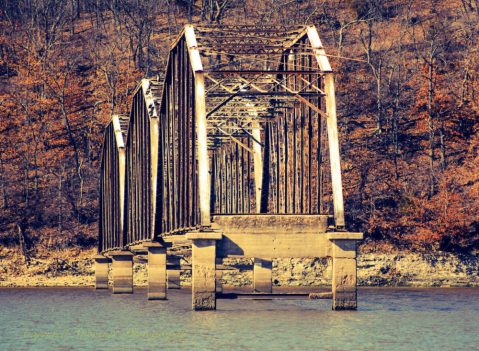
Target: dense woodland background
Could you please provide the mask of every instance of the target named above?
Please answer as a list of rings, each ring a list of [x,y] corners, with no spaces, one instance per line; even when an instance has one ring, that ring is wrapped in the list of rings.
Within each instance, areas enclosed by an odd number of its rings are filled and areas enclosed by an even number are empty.
[[[125,113],[128,109],[130,94],[140,78],[156,75],[163,70],[169,45],[185,23],[242,24],[316,24],[336,72],[347,220],[350,229],[364,231],[371,242],[418,250],[475,251],[479,246],[479,0],[327,0],[321,1],[287,0],[0,0],[0,240],[3,245],[19,245],[25,251],[44,248],[94,245],[97,236],[98,174],[103,127],[113,113]]]

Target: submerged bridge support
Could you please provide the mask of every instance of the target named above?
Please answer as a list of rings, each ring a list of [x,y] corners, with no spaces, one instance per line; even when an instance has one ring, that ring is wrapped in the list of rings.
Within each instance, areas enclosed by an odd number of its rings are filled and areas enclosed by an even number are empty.
[[[172,262],[166,244],[181,236],[191,241],[192,303],[194,310],[216,309],[216,296],[222,291],[220,266],[226,257],[246,257],[254,261],[254,291],[258,294],[272,294],[272,261],[277,258],[330,257],[333,265],[332,290],[334,310],[357,308],[356,277],[356,245],[363,234],[347,232],[345,223],[333,72],[315,26],[287,27],[248,26],[210,27],[187,25],[172,44],[165,73],[157,79],[144,79],[134,93],[129,117],[122,121],[115,116],[106,129],[101,171],[100,228],[99,253],[113,258],[113,282],[131,282],[125,271],[117,273],[115,267],[128,259],[118,254],[141,244],[148,250],[149,299],[167,299],[166,288],[179,283],[180,261]],[[98,265],[99,286],[104,284],[104,267],[99,259]]]
[[[254,258],[253,261],[254,268],[253,269],[253,288],[255,292],[268,293],[272,293],[272,260],[270,259],[258,258]]]
[[[95,258],[95,288],[98,289],[108,289],[109,283],[109,265],[111,260],[109,258],[102,255],[97,255]]]
[[[148,250],[148,300],[163,300],[167,298],[167,256],[166,245],[158,242],[149,242],[144,245]]]
[[[113,294],[126,294],[133,293],[133,254],[129,251],[115,251],[110,254],[112,259],[112,270],[113,290]]]

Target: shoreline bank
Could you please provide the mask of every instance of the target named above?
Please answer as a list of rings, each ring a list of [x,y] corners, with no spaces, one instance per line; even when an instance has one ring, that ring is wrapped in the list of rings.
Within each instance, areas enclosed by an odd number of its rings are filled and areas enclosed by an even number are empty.
[[[408,252],[374,253],[359,253],[358,260],[358,286],[363,287],[413,287],[417,288],[440,287],[479,287],[479,255],[458,255],[447,253],[423,254]],[[47,256],[30,257],[27,263],[15,249],[0,248],[0,287],[81,287],[94,286],[94,257],[96,253],[94,249],[85,250],[69,249],[54,252]],[[327,259],[278,259],[273,261],[273,286],[278,287],[318,287],[331,285],[331,262]],[[252,282],[252,262],[247,259],[225,259],[225,265],[229,265],[232,269],[224,272],[223,281],[224,285],[238,288],[250,286]],[[147,264],[144,256],[139,255],[135,258],[134,269],[134,285],[138,287],[147,286]],[[182,286],[191,286],[191,271],[182,271],[181,278]],[[190,259],[186,256],[182,263],[188,264]]]

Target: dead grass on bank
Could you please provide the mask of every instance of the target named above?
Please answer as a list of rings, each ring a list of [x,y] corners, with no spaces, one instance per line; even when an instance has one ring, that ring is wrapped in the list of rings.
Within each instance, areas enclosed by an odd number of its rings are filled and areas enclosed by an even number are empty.
[[[19,248],[11,247],[0,247],[0,286],[86,286],[93,285],[94,279],[93,257],[96,253],[96,249],[81,249],[77,248],[59,249],[48,251],[44,249],[40,249],[30,253],[26,258]]]

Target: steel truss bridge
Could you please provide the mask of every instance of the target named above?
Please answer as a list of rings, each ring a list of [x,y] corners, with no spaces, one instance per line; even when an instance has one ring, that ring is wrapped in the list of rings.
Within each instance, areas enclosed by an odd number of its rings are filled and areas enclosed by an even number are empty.
[[[134,92],[129,116],[114,115],[105,130],[101,168],[100,195],[99,254],[113,257],[136,245],[145,245],[151,254],[163,252],[169,237],[183,235],[193,242],[193,305],[197,310],[215,307],[214,289],[200,276],[215,269],[214,261],[205,265],[203,256],[225,257],[239,255],[265,261],[277,257],[333,257],[333,263],[353,259],[355,265],[342,264],[335,277],[333,268],[333,305],[337,308],[356,308],[356,242],[362,235],[345,231],[345,227],[334,80],[334,75],[316,28],[312,26],[287,27],[249,26],[211,27],[187,25],[171,45],[167,66],[161,78],[143,79]],[[214,245],[214,254],[208,253]]]

